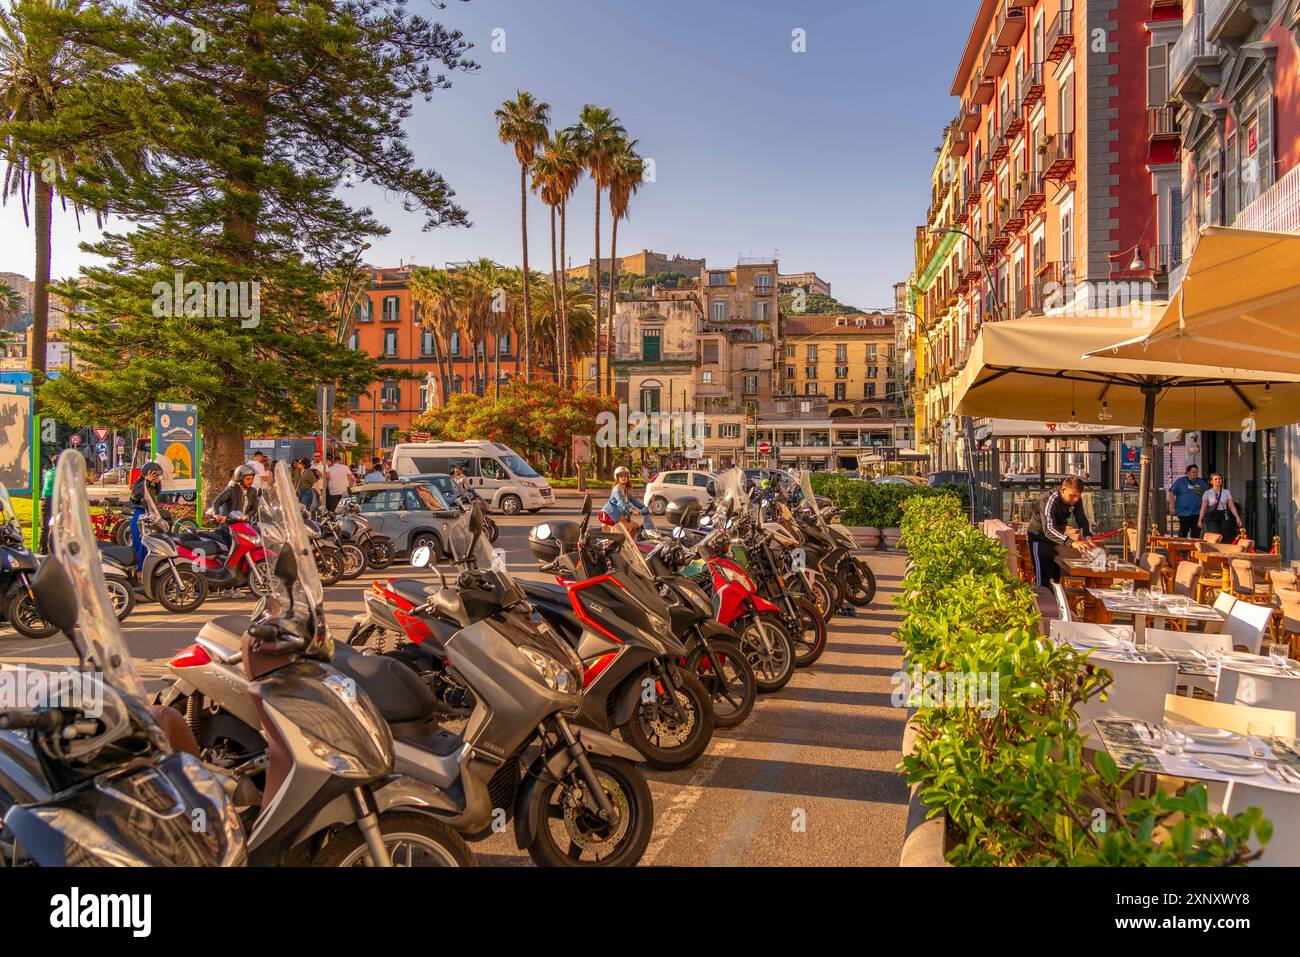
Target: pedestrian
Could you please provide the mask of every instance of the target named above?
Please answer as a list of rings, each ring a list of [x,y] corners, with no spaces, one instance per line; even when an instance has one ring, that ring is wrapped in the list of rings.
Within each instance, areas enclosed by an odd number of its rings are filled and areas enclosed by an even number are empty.
[[[315,486],[318,478],[316,472],[311,468],[308,460],[304,459],[294,460],[293,467],[293,474],[294,486],[298,499],[310,512],[315,510],[318,501]]]
[[[386,480],[386,475],[382,467],[381,459],[373,458],[370,470],[364,475],[364,482],[369,483],[378,482],[382,482]]]
[[[56,471],[56,457],[51,456],[49,460],[49,466],[44,473],[41,491],[41,503],[42,525],[39,543],[39,551],[44,554],[48,554],[48,545],[50,521],[52,514],[52,508]]]
[[[327,466],[323,480],[326,487],[326,508],[331,512],[335,511],[342,498],[350,491],[356,480],[351,470],[342,462],[331,456],[327,458]]]
[[[143,542],[140,526],[141,517],[150,512],[158,512],[158,494],[163,482],[163,469],[157,462],[148,462],[142,467],[141,476],[131,488],[130,500],[134,508],[130,521],[130,529],[132,545],[136,558],[136,575],[141,573],[146,552]]]
[[[471,484],[469,479],[464,473],[461,466],[457,465],[453,467],[451,478],[454,485],[458,492],[464,492],[471,489]]]
[[[1199,470],[1197,464],[1188,464],[1184,476],[1174,480],[1167,493],[1169,511],[1178,518],[1178,536],[1184,538],[1196,538],[1200,536],[1199,518],[1204,495],[1209,489],[1208,484],[1199,478]]]
[[[1077,476],[1070,476],[1063,480],[1059,488],[1041,493],[1027,527],[1027,537],[1032,556],[1037,585],[1047,587],[1061,579],[1059,560],[1091,551],[1095,546],[1091,538],[1091,527],[1082,505],[1083,483]]]
[[[269,461],[265,453],[258,451],[253,454],[244,464],[252,469],[254,473],[254,487],[263,492],[269,484]]]
[[[1198,521],[1204,531],[1219,533],[1226,542],[1235,540],[1242,523],[1231,492],[1224,485],[1223,475],[1216,472],[1210,476],[1210,489],[1205,492],[1202,498]]]

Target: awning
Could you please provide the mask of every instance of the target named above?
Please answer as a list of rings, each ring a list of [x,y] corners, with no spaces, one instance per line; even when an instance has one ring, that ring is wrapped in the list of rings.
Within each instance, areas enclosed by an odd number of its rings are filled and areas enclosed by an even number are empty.
[[[953,392],[957,414],[981,417],[1015,417],[1045,421],[1068,421],[1073,410],[1079,422],[1099,423],[1104,402],[1113,426],[1141,428],[1144,424],[1145,386],[1157,390],[1153,428],[1240,430],[1253,409],[1258,430],[1300,422],[1300,374],[1272,376],[1271,401],[1259,402],[1266,385],[1264,375],[1247,370],[1131,359],[1113,356],[1107,347],[1132,335],[1133,328],[1147,328],[1165,304],[1145,305],[1129,314],[1129,307],[1081,314],[1036,317],[985,324],[974,342],[966,365],[956,380]]]
[[[1204,227],[1183,281],[1167,308],[1149,328],[1108,350],[1106,356],[1254,370],[1259,372],[1290,374],[1300,370],[1300,234],[1235,229],[1226,227]]]
[[[1086,439],[1128,434],[1138,431],[1138,427],[1121,425],[1083,422],[1071,426],[1068,422],[1049,422],[999,418],[990,420],[976,429],[977,440],[992,437],[1045,437],[1065,439]],[[1164,430],[1175,436],[1178,430]]]

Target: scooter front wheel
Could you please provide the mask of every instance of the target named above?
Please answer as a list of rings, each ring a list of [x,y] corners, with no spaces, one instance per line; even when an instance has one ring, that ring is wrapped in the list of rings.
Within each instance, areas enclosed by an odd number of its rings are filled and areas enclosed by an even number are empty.
[[[359,547],[350,543],[344,543],[340,549],[343,562],[343,579],[350,580],[360,576],[366,569],[368,564],[366,553]]]
[[[58,630],[56,626],[47,621],[26,589],[19,588],[6,604],[5,615],[9,622],[20,635],[27,638],[44,638],[55,634]]]
[[[187,568],[168,569],[163,567],[155,581],[155,593],[161,606],[171,613],[189,613],[201,606],[207,597],[208,585],[205,577]]]
[[[850,603],[859,608],[867,607],[874,599],[877,587],[873,571],[866,562],[856,558],[851,558],[842,566],[843,576],[841,581],[843,593]]]
[[[463,838],[445,824],[425,813],[399,810],[382,813],[378,819],[384,845],[395,867],[467,867],[476,865],[474,858]],[[312,866],[329,867],[373,866],[371,854],[359,827],[354,824],[333,835],[312,861]]]
[[[736,628],[740,638],[741,647],[754,670],[758,691],[769,692],[780,690],[790,681],[795,669],[795,655],[794,642],[785,626],[772,614],[758,614],[748,618]]]
[[[613,820],[603,820],[591,811],[581,794],[585,790],[580,773],[575,768],[571,776],[556,782],[539,785],[532,791],[530,813],[541,825],[531,846],[526,849],[533,861],[540,866],[567,867],[605,867],[634,866],[639,862],[651,838],[654,823],[653,800],[649,787],[639,767],[625,759],[588,752],[587,758],[614,811]]]
[[[644,755],[649,765],[659,770],[674,770],[689,766],[702,754],[712,737],[714,721],[711,697],[699,679],[686,671],[677,671],[675,676],[681,685],[674,689],[665,688],[663,679],[655,679],[654,685],[647,683],[642,698],[632,715],[620,728],[623,738]]]

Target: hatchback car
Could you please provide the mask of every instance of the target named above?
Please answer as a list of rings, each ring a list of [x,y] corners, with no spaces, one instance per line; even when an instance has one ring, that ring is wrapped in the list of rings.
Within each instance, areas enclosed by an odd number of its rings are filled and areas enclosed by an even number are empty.
[[[653,515],[662,515],[669,502],[685,497],[695,498],[702,504],[707,504],[712,498],[709,488],[712,477],[708,472],[692,470],[677,470],[656,473],[647,485],[644,500]]]
[[[427,546],[440,558],[448,558],[446,526],[460,517],[460,510],[451,508],[435,486],[411,482],[375,482],[357,486],[351,494],[375,532],[389,536],[398,555],[405,556],[418,547]]]

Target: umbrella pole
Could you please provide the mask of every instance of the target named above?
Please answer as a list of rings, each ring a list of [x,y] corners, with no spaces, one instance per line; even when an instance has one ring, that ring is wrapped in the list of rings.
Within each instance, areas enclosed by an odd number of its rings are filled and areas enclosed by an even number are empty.
[[[1135,560],[1139,560],[1146,552],[1145,540],[1150,519],[1149,509],[1153,468],[1154,422],[1158,386],[1151,384],[1141,386],[1144,397],[1144,414],[1140,460],[1139,495],[1137,522],[1137,554]]]

